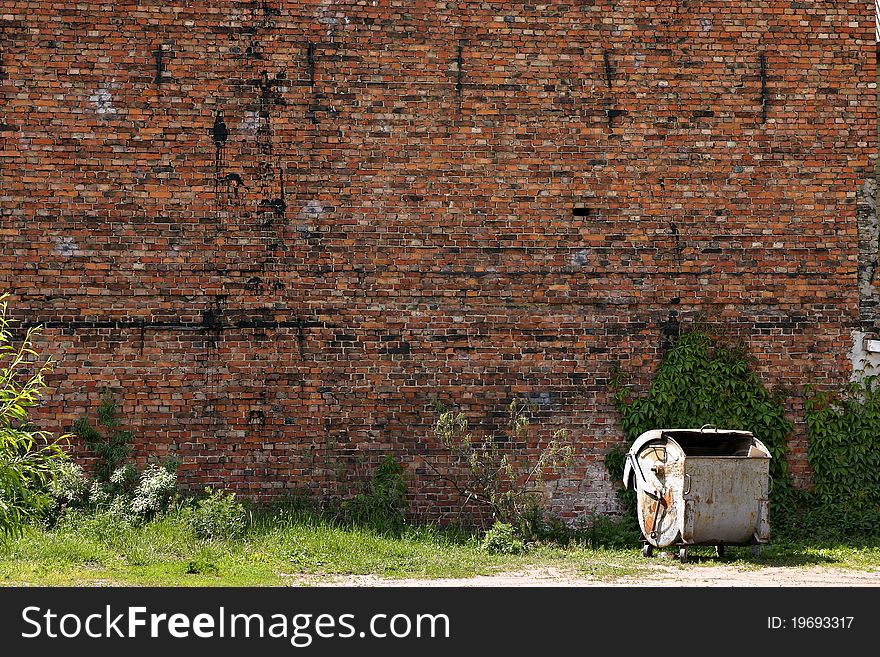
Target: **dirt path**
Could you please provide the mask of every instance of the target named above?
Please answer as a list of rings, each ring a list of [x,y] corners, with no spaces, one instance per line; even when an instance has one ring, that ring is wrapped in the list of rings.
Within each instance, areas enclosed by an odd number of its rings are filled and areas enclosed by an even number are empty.
[[[644,587],[648,586],[731,587],[769,586],[774,587],[820,587],[824,586],[847,587],[880,587],[880,571],[859,571],[830,567],[743,567],[732,565],[689,565],[677,566],[655,565],[648,573],[636,576],[626,575],[619,577],[591,577],[553,569],[538,569],[458,579],[388,579],[375,576],[314,576],[294,578],[292,584],[304,586],[345,586],[368,587],[372,586],[433,587],[540,587],[545,586],[586,587],[593,586]]]

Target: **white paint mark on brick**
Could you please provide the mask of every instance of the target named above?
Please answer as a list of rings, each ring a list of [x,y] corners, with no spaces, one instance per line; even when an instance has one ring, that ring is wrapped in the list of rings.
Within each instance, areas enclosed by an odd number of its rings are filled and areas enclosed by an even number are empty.
[[[327,34],[331,35],[333,31],[337,26],[350,24],[350,20],[343,12],[334,10],[334,0],[321,0],[320,6],[316,13],[316,17],[319,23],[328,26]]]
[[[81,255],[81,252],[78,246],[72,237],[59,237],[55,239],[55,244],[54,251],[63,257],[72,257]]]
[[[705,18],[702,18],[700,22],[702,31],[707,32],[711,30],[712,28],[712,23],[709,19]]]
[[[315,219],[320,217],[324,210],[322,205],[316,200],[309,200],[301,209],[301,216],[305,219]]]
[[[571,255],[570,261],[571,266],[578,266],[578,267],[586,265],[588,261],[589,253],[588,249],[582,249]]]
[[[112,103],[112,95],[109,89],[105,88],[101,88],[89,97],[89,101],[94,104],[96,113],[100,115],[111,114],[116,114],[117,110]]]
[[[268,123],[266,117],[261,116],[259,112],[253,111],[246,111],[244,117],[239,125],[239,129],[243,133],[254,135],[258,134],[260,130],[267,127]]]

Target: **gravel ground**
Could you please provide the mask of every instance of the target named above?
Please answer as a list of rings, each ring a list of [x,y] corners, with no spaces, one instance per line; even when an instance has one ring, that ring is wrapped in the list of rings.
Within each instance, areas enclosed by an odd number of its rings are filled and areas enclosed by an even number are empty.
[[[597,578],[551,569],[538,569],[459,579],[386,579],[371,575],[361,576],[314,576],[293,578],[292,584],[304,586],[467,587],[583,587],[596,586],[651,587],[674,586],[699,587],[828,587],[880,587],[880,571],[859,571],[828,567],[742,567],[734,565],[658,565],[653,566],[645,575],[610,578]]]

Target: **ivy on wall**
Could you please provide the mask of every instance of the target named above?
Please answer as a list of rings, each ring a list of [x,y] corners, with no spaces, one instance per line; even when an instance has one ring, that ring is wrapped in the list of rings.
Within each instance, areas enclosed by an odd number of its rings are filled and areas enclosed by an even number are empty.
[[[805,407],[806,420],[808,429],[808,458],[813,474],[814,488],[809,497],[810,504],[805,506],[804,526],[847,534],[880,535],[880,413],[880,378],[867,377],[861,381],[852,384],[840,394],[818,393],[808,398]]]

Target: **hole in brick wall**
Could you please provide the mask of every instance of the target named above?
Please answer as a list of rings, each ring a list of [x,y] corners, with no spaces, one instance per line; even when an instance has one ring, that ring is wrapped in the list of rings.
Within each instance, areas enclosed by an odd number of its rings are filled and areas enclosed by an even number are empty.
[[[574,207],[572,212],[574,216],[581,217],[587,217],[592,215],[592,209],[585,207]]]

